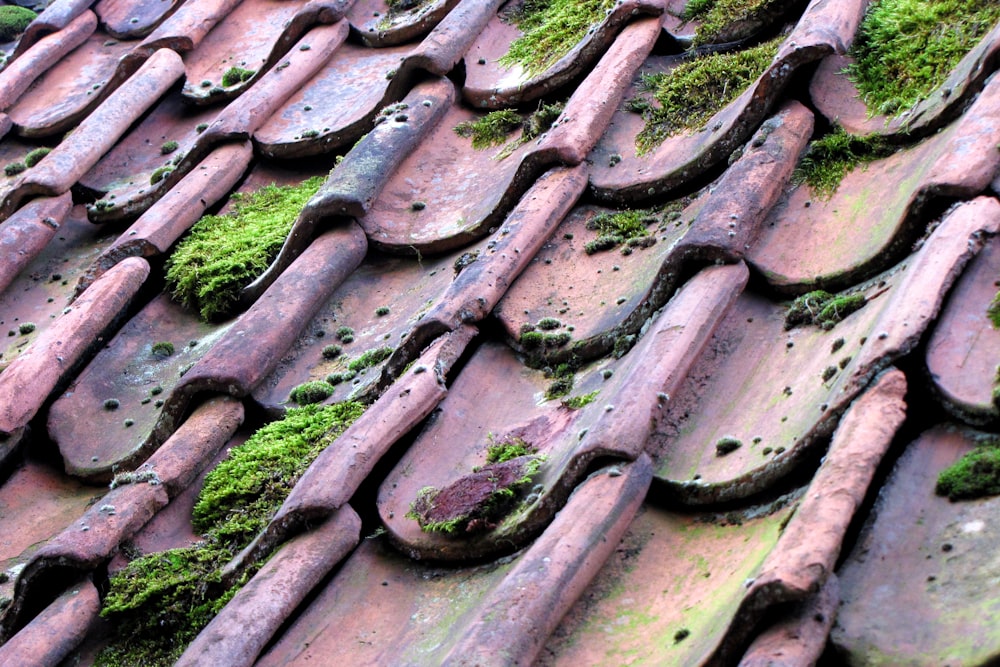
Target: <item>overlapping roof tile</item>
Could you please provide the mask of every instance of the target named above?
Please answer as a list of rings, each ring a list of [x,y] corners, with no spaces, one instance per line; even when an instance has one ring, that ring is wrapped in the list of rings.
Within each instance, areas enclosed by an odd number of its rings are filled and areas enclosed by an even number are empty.
[[[767,665],[992,664],[998,654],[993,477],[997,464],[1000,232],[998,26],[982,26],[972,47],[914,108],[891,118],[871,114],[844,68],[869,2],[771,0],[716,21],[691,0],[637,0],[578,3],[487,0],[54,0],[10,42],[0,76],[0,324],[0,609],[0,665],[583,664]],[[251,220],[258,191],[281,193],[317,175],[275,243],[217,311],[191,307],[169,275],[191,235],[218,220]],[[771,47],[762,67],[690,128],[656,128],[657,84],[718,53],[736,54]],[[809,179],[819,138],[879,135],[879,153],[823,187]],[[530,61],[509,56],[532,38],[532,10],[590,23]],[[984,499],[948,480],[980,485]]]

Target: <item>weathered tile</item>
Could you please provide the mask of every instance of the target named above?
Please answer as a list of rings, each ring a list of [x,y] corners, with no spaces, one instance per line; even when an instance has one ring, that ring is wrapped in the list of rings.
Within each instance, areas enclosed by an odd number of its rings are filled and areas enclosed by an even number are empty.
[[[713,664],[711,659],[725,642],[747,581],[752,579],[781,534],[781,527],[792,512],[787,496],[770,505],[722,514],[675,513],[646,502],[607,562],[549,639],[535,664],[543,665],[621,664],[626,662],[671,665]]]
[[[321,20],[330,23],[336,22],[339,17],[330,13],[332,8],[344,9],[345,2],[314,0],[243,0],[223,17],[194,49],[184,55],[187,77],[182,93],[186,99],[196,104],[212,104],[233,99],[251,86],[267,72],[279,64],[282,59],[296,55],[290,48],[308,29]],[[227,85],[224,80],[233,67],[244,72]],[[267,21],[259,20],[266,15]]]
[[[696,4],[690,0],[668,0],[663,22],[665,31],[686,48],[696,45],[718,44],[723,45],[748,39],[760,34],[781,19],[788,20],[790,11],[795,8],[796,2],[788,0],[770,0],[748,9],[740,7],[728,10],[733,14],[726,25],[720,26],[717,33],[695,37],[704,22],[698,18],[684,19],[688,7]]]
[[[790,190],[766,222],[747,258],[772,285],[783,291],[799,292],[817,288],[834,289],[863,280],[904,255],[926,227],[925,211],[939,198],[969,198],[986,189],[1000,166],[1000,153],[993,148],[1000,140],[1000,127],[993,121],[1000,110],[1000,76],[994,77],[963,117],[947,129],[913,147],[846,173],[835,193],[827,199],[817,195],[807,183]]]
[[[815,0],[807,8],[793,31],[785,39],[769,67],[750,87],[697,130],[672,135],[643,155],[638,154],[636,138],[645,123],[641,115],[625,110],[617,110],[608,129],[589,156],[594,165],[591,179],[594,192],[599,198],[622,205],[630,205],[674,190],[703,173],[729,156],[735,148],[747,140],[773,108],[796,71],[828,54],[846,50],[845,42],[853,35],[861,19],[864,1],[834,2],[827,0]],[[641,72],[647,74],[656,71],[667,71],[680,64],[677,56],[651,56]],[[633,97],[637,81],[632,90]]]
[[[0,246],[5,260],[0,267],[0,293],[1,295],[14,280],[44,249],[68,216],[72,205],[70,194],[66,193],[58,197],[35,199],[24,206],[0,224]]]
[[[546,374],[526,368],[521,360],[501,345],[485,343],[470,360],[443,401],[438,418],[430,422],[380,487],[378,510],[392,539],[413,556],[440,559],[468,559],[510,550],[527,541],[551,520],[593,459],[611,456],[632,461],[643,450],[649,433],[662,414],[689,367],[748,278],[745,267],[738,265],[706,269],[679,291],[631,352],[620,360],[599,362],[577,372],[572,394],[587,397],[574,407],[545,395]],[[522,440],[542,457],[531,494],[505,517],[486,517],[476,525],[480,505],[459,508],[454,534],[423,531],[418,521],[406,516],[423,488],[445,489],[453,484],[474,484],[488,444]],[[505,387],[503,401],[492,400],[499,382]]]
[[[37,4],[45,6],[43,10],[29,25],[18,41],[17,47],[11,56],[11,60],[21,56],[30,47],[46,35],[62,30],[76,18],[90,7],[92,0],[54,0],[50,2],[42,2]]]
[[[387,47],[410,41],[427,33],[437,24],[458,4],[460,0],[431,0],[427,2],[413,2],[406,0],[396,3],[397,8],[391,8],[388,0],[356,0],[348,11],[347,16],[352,26],[366,45],[370,47]]]
[[[648,463],[638,462],[603,468],[581,484],[552,525],[533,545],[516,557],[463,568],[445,568],[408,560],[387,547],[383,539],[367,539],[262,658],[259,665],[299,665],[335,654],[352,664],[529,664],[540,643],[618,542],[649,485]],[[523,586],[531,586],[531,596],[520,595]],[[497,616],[490,622],[491,611]]]
[[[1000,501],[995,497],[954,503],[934,493],[938,473],[972,448],[976,434],[940,425],[921,434],[903,453],[882,490],[870,520],[859,537],[857,545],[839,572],[842,603],[830,638],[844,665],[894,664],[985,665],[995,661],[1000,652],[994,587],[986,583],[996,579],[998,534],[994,520]]]
[[[360,538],[361,520],[350,506],[346,506],[308,532],[296,537],[280,548],[254,576],[213,619],[191,643],[177,662],[178,666],[215,664],[239,667],[251,665],[276,632],[316,585],[356,546]]]
[[[916,254],[852,291],[865,296],[865,305],[828,331],[812,325],[785,330],[786,304],[776,304],[749,292],[741,296],[701,360],[695,365],[681,393],[674,394],[665,427],[654,433],[651,445],[661,449],[657,476],[665,482],[671,494],[688,503],[707,503],[746,497],[762,490],[784,475],[833,430],[841,413],[877,372],[913,350],[938,311],[954,279],[983,244],[983,234],[1000,225],[1000,204],[982,197],[951,212]]]
[[[607,353],[637,333],[649,317],[666,302],[683,274],[704,263],[739,260],[769,210],[777,200],[812,130],[812,116],[804,107],[793,102],[766,123],[745,149],[743,155],[728,171],[683,210],[668,216],[651,209],[649,218],[660,223],[648,228],[655,243],[649,247],[624,245],[613,250],[588,254],[588,248],[602,232],[586,228],[595,214],[616,212],[588,205],[576,208],[562,223],[503,298],[495,312],[513,345],[527,352],[517,341],[524,329],[545,318],[554,318],[572,329],[572,345],[540,351],[545,358],[562,360],[572,356],[588,358]]]
[[[88,39],[97,28],[97,19],[93,12],[85,11],[68,24],[65,28],[42,38],[15,60],[5,66],[0,74],[0,109],[6,110],[11,107],[36,79]]]
[[[98,590],[90,579],[83,579],[66,590],[27,625],[0,647],[0,664],[12,666],[21,665],[33,665],[37,667],[56,667],[81,642],[98,613],[100,603]]]
[[[997,292],[996,278],[1000,273],[1000,245],[994,237],[988,241],[983,249],[966,269],[953,290],[933,330],[926,349],[926,363],[932,385],[940,400],[952,414],[973,424],[985,424],[996,420],[1000,415],[996,390],[998,383],[997,368],[1000,363],[1000,331],[992,324],[988,311]]]
[[[932,133],[964,111],[971,100],[982,88],[985,80],[996,68],[995,64],[1000,58],[1000,25],[997,25],[971,50],[962,59],[941,85],[911,109],[892,117],[879,114],[872,115],[844,71],[854,60],[847,55],[835,55],[825,58],[820,64],[810,84],[810,97],[820,113],[852,134],[863,135],[901,135],[922,137]]]
[[[2,211],[8,214],[26,198],[35,195],[59,195],[69,190],[116,142],[128,129],[147,110],[183,75],[183,63],[174,52],[163,49],[155,53],[124,83],[90,114],[46,156],[34,167],[26,171],[16,179],[13,189],[3,197]]]
[[[155,28],[163,18],[176,10],[183,0],[162,0],[154,3],[141,0],[99,0],[93,7],[108,34],[117,39],[135,39],[145,36]]]
[[[131,57],[143,57],[149,55],[159,48],[168,48],[181,53],[186,53],[196,48],[217,23],[230,13],[239,4],[240,0],[201,0],[197,2],[184,2],[148,36],[132,50]]]
[[[663,10],[663,2],[659,0],[623,0],[614,4],[598,24],[590,29],[584,38],[552,64],[540,72],[527,71],[520,63],[508,66],[498,62],[508,51],[512,42],[523,34],[506,13],[507,8],[502,8],[490,21],[466,54],[466,79],[462,94],[474,107],[497,109],[536,99],[563,86],[582,74],[612,43],[625,25],[639,15],[659,15]]]

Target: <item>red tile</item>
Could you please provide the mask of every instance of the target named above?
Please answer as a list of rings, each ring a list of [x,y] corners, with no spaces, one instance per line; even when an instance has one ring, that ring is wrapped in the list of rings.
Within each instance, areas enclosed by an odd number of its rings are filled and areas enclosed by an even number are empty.
[[[43,250],[65,220],[70,211],[72,204],[70,194],[66,194],[53,198],[39,198],[28,203],[0,224],[0,248],[6,260],[0,267],[0,294],[4,291],[14,280]]]
[[[11,60],[16,59],[27,49],[43,37],[53,32],[59,31],[65,28],[76,18],[87,10],[92,3],[92,0],[55,0],[48,3],[44,10],[35,18],[22,35],[15,51],[12,55]]]
[[[133,54],[149,56],[159,48],[168,48],[181,53],[186,53],[196,48],[213,28],[239,4],[240,0],[201,0],[195,3],[184,2],[133,50]]]
[[[174,12],[184,0],[161,0],[155,3],[146,2],[142,0],[99,0],[94,6],[94,10],[99,17],[106,31],[113,37],[120,39],[134,39],[144,36],[150,32],[168,15]]]
[[[407,11],[391,10],[387,0],[358,0],[350,6],[347,16],[352,26],[365,44],[370,47],[386,47],[400,44],[417,38],[427,33],[438,23],[458,4],[460,0],[431,0]]]
[[[70,587],[25,627],[0,647],[0,664],[12,666],[33,665],[39,667],[56,667],[83,640],[91,624],[97,617],[100,605],[99,593],[90,579],[84,579]]]

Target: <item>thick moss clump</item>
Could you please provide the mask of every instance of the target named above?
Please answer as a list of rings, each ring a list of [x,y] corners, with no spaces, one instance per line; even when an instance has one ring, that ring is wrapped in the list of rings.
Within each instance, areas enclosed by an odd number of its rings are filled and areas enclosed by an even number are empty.
[[[600,23],[614,6],[614,0],[525,0],[520,8],[509,17],[524,34],[512,43],[507,53],[498,60],[500,64],[509,68],[520,65],[529,76],[542,72],[568,53],[578,42],[582,40],[593,25]]]
[[[300,405],[305,405],[319,403],[332,395],[335,390],[334,386],[327,382],[323,381],[309,381],[297,386],[290,392],[289,397],[290,400]]]
[[[794,300],[787,311],[785,321],[785,330],[791,329],[799,325],[814,324],[825,330],[829,330],[849,315],[865,306],[867,302],[865,295],[859,292],[849,294],[835,295],[823,290],[818,290],[802,295]]]
[[[638,154],[644,154],[659,145],[668,137],[686,130],[700,128],[713,116],[734,100],[764,72],[775,56],[781,41],[780,37],[745,50],[729,53],[718,53],[699,56],[678,66],[670,71],[642,76],[641,90],[651,94],[652,100],[641,97],[627,102],[627,108],[642,114],[647,123],[636,139]]]
[[[1000,441],[993,440],[977,447],[940,473],[936,485],[936,493],[952,500],[972,499],[1000,494]]]
[[[41,160],[51,152],[51,149],[46,147],[40,147],[35,149],[34,149],[25,155],[24,163],[27,168],[31,168],[38,164]]]
[[[542,103],[534,112],[524,115],[510,109],[491,112],[476,121],[465,121],[455,126],[454,131],[460,136],[472,139],[472,146],[476,151],[506,144],[496,157],[502,159],[508,156],[520,146],[548,131],[562,112],[565,103],[557,102],[549,104]],[[520,135],[508,141],[508,136],[521,129]]]
[[[166,263],[166,288],[176,300],[186,307],[197,310],[205,321],[218,320],[230,315],[238,300],[241,290],[266,270],[280,249],[296,217],[323,182],[322,177],[314,177],[296,186],[267,186],[248,195],[233,194],[235,203],[230,214],[204,216],[178,245]]]
[[[880,0],[870,5],[850,52],[855,62],[846,70],[872,114],[893,115],[910,109],[943,83],[958,63],[1000,19],[1000,4],[993,0]]]
[[[222,582],[221,570],[264,527],[313,459],[363,413],[362,404],[350,402],[321,407],[311,406],[289,410],[286,418],[263,427],[208,474],[192,514],[194,529],[205,537],[195,545],[142,556],[131,561],[128,566],[111,577],[101,614],[114,622],[116,636],[98,658],[96,665],[170,665],[253,573],[248,571],[237,582]]]
[[[223,74],[221,81],[223,87],[230,87],[249,80],[255,75],[256,71],[238,67],[232,67]]]
[[[14,5],[5,5],[0,8],[0,42],[8,42],[17,38],[37,16],[35,12],[26,8]]]
[[[891,155],[897,148],[893,146],[882,136],[856,137],[837,127],[834,131],[812,142],[798,165],[793,177],[796,183],[807,183],[818,196],[829,198],[837,189],[844,176],[858,165],[865,164]]]
[[[693,39],[694,46],[708,43],[732,41],[741,37],[731,31],[735,24],[757,20],[768,11],[768,6],[774,4],[774,0],[690,0],[685,7],[683,17],[688,20],[698,20],[700,24]]]

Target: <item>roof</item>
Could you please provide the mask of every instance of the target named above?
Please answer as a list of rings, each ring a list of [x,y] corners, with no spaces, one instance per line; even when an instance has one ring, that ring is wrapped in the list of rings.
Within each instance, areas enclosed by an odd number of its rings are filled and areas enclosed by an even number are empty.
[[[581,31],[560,47],[532,46],[545,60],[512,62],[508,52],[527,29],[518,0],[201,0],[156,2],[55,0],[14,32],[0,76],[0,331],[8,331],[0,356],[0,665],[140,664],[217,665],[992,664],[1000,652],[996,606],[997,497],[949,500],[938,475],[969,452],[991,459],[1000,417],[1000,332],[990,319],[1000,272],[1000,60],[1000,24],[986,30],[930,94],[900,116],[872,115],[846,71],[867,1],[768,2],[709,37],[685,0],[549,3]],[[764,52],[762,68],[693,127],[650,126],[662,106],[649,91],[701,55],[749,52]],[[813,140],[841,133],[878,150],[827,189],[802,178]],[[231,225],[185,248],[204,228]]]

